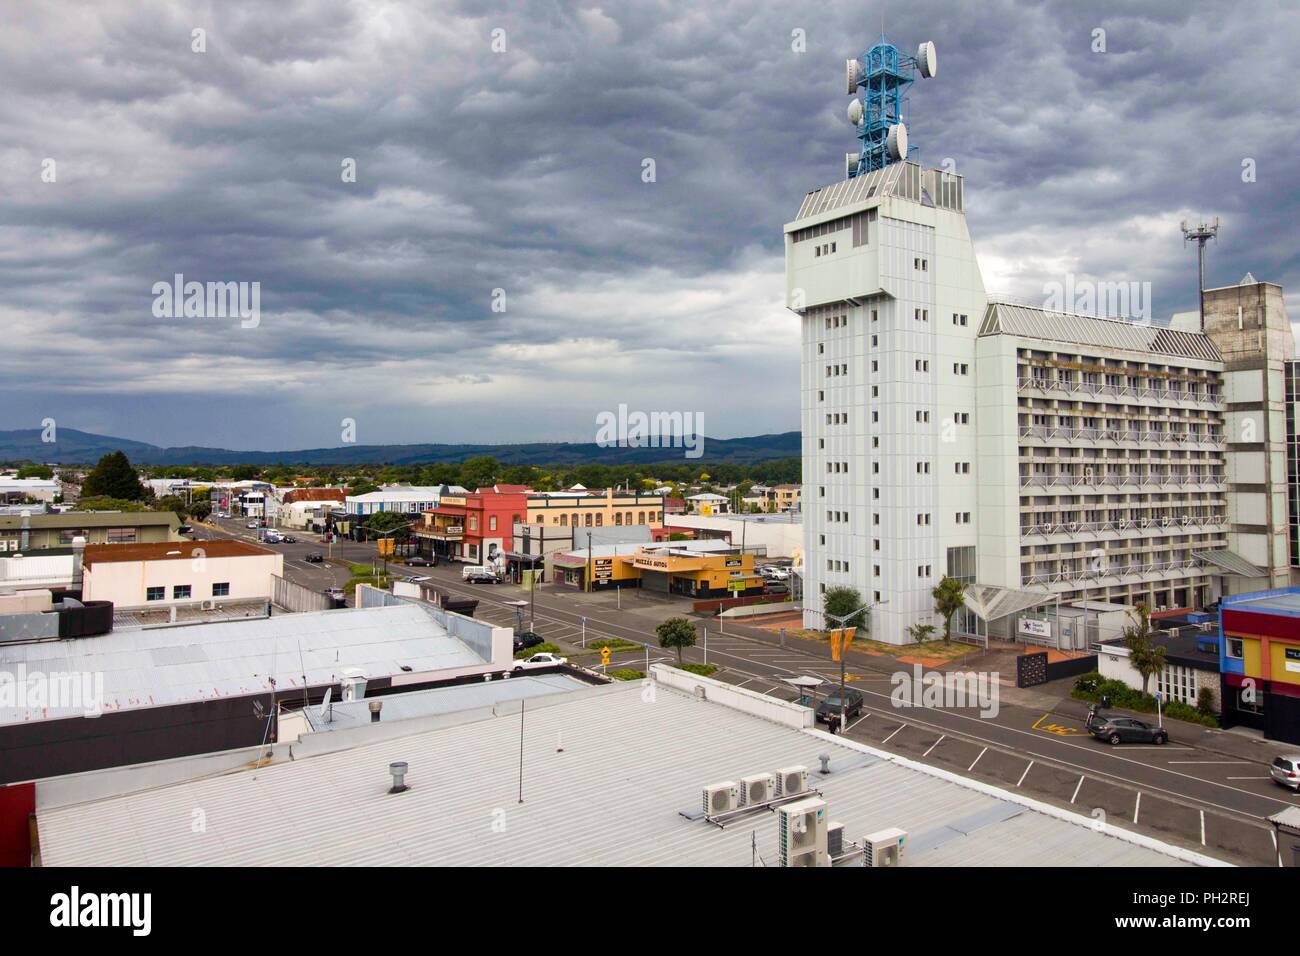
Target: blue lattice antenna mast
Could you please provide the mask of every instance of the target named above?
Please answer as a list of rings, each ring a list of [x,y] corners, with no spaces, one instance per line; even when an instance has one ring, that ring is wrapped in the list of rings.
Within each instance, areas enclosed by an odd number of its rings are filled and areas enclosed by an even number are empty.
[[[906,125],[907,91],[918,73],[925,78],[934,77],[937,66],[934,44],[928,41],[919,45],[916,56],[905,55],[881,33],[880,40],[860,57],[846,61],[846,93],[854,97],[848,108],[848,119],[855,127],[862,144],[858,154],[846,154],[846,175],[851,179],[904,159],[918,148],[908,146]]]

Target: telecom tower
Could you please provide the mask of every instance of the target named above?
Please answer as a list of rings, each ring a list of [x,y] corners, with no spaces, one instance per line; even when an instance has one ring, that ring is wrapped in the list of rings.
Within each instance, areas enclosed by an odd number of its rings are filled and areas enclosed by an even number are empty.
[[[855,97],[848,107],[848,119],[857,129],[862,145],[858,154],[846,153],[846,172],[849,179],[880,169],[917,151],[916,147],[908,147],[906,124],[907,91],[918,73],[925,78],[936,76],[937,64],[934,44],[928,41],[920,44],[915,56],[908,56],[887,40],[882,31],[880,40],[858,59],[847,59],[846,64],[846,94]],[[859,87],[862,91],[861,99],[856,96]]]
[[[1219,220],[1216,216],[1212,223],[1203,222],[1191,228],[1185,220],[1181,224],[1185,244],[1189,241],[1196,242],[1198,247],[1198,311],[1200,318],[1200,330],[1205,331],[1204,310],[1204,304],[1203,300],[1205,288],[1204,280],[1205,246],[1206,242],[1217,237],[1219,226]]]

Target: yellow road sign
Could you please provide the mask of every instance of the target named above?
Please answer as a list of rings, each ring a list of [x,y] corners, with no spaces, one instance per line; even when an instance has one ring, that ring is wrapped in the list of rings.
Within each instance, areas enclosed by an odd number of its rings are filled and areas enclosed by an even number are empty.
[[[601,661],[602,665],[607,665],[610,661],[611,653],[610,649],[608,646],[601,648]]]

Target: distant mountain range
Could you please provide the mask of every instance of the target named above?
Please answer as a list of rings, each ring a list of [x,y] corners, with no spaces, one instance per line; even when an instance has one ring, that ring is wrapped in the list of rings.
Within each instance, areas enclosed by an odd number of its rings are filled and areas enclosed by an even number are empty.
[[[604,447],[590,443],[346,445],[338,447],[279,451],[241,451],[199,446],[165,447],[59,427],[55,443],[42,442],[40,429],[0,431],[0,461],[29,460],[42,463],[93,464],[103,455],[121,449],[135,465],[187,465],[280,464],[312,465],[457,463],[474,456],[490,455],[505,465],[646,464],[684,460],[685,449],[669,447]],[[801,435],[798,431],[731,439],[703,439],[703,453],[699,461],[746,464],[801,455]]]

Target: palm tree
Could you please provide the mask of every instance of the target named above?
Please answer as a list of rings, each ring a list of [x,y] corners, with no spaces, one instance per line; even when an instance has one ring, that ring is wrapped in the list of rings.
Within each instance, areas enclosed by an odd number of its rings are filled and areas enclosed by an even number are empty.
[[[1164,646],[1153,645],[1153,633],[1150,623],[1150,608],[1144,603],[1136,607],[1138,622],[1123,629],[1124,642],[1129,652],[1129,662],[1143,679],[1142,692],[1146,696],[1150,677],[1163,672],[1166,662],[1166,651]]]

